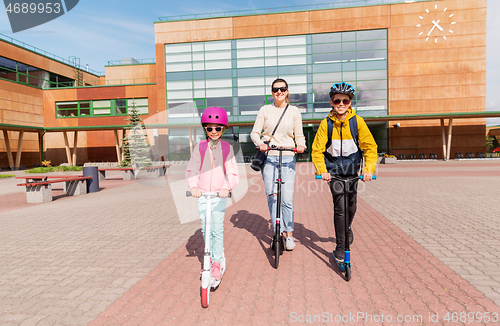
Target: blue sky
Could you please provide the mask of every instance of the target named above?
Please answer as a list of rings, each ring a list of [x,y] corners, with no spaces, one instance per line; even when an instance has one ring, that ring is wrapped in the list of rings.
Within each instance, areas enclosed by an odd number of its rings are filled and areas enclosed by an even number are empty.
[[[6,12],[0,9],[0,33],[65,59],[71,56],[79,57],[82,67],[89,63],[89,68],[95,71],[104,72],[104,67],[110,61],[118,60],[124,57],[132,57],[138,59],[151,59],[155,58],[154,37],[154,23],[159,17],[231,11],[286,7],[337,2],[341,1],[309,0],[285,0],[276,2],[270,5],[269,1],[259,0],[248,0],[230,1],[226,0],[210,1],[191,0],[187,2],[158,0],[130,1],[116,0],[80,0],[74,9],[62,16],[42,25],[16,33],[12,33]],[[500,62],[497,58],[500,51],[500,44],[498,36],[500,32],[500,0],[488,0],[487,25],[487,110],[500,111]],[[488,124],[500,125],[500,119],[489,119]]]

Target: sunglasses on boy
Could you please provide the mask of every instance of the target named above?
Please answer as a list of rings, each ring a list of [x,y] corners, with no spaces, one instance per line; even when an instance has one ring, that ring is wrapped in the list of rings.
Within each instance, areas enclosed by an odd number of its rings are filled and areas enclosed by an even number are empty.
[[[337,99],[333,101],[334,106],[335,105],[340,105],[338,104],[342,103],[347,106],[348,105],[350,104],[351,100],[349,99],[339,100],[341,99]]]
[[[219,127],[205,127],[205,128],[207,132],[211,132],[215,129],[216,132],[221,132],[223,128],[224,127],[217,126]]]
[[[281,91],[283,93],[287,91],[287,87],[273,87],[272,90],[273,93],[278,93],[276,92]]]

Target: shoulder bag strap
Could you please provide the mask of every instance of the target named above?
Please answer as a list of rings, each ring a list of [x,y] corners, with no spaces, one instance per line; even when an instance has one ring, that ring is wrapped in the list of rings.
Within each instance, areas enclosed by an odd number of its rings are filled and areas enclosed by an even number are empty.
[[[271,137],[273,136],[277,129],[282,119],[288,108],[289,104],[287,104],[287,105],[279,119],[276,126],[275,127],[271,135]]]

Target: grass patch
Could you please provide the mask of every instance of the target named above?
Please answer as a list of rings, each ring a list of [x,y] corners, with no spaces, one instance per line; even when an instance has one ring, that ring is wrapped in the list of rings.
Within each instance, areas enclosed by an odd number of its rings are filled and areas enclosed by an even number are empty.
[[[56,172],[75,171],[82,171],[83,167],[81,166],[56,166],[54,167],[39,167],[35,168],[25,171],[27,173],[39,173]]]
[[[13,174],[0,174],[0,179],[2,178],[6,178],[15,177],[15,175]]]

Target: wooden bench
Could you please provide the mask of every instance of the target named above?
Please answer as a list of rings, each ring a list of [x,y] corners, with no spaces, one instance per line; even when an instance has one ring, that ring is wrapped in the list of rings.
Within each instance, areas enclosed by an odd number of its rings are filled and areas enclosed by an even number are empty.
[[[136,177],[136,173],[141,170],[146,170],[147,178],[157,178],[165,175],[167,170],[171,165],[160,165],[156,166],[146,167],[139,169],[135,169],[131,167],[123,168],[98,168],[99,174],[99,180],[106,180],[106,171],[122,171],[123,180],[134,180]]]
[[[87,181],[93,177],[91,176],[70,176],[72,175],[59,176],[33,175],[35,176],[28,176],[16,177],[16,179],[26,179],[25,183],[18,184],[18,186],[25,186],[27,199],[27,203],[43,203],[52,201],[52,184],[55,183],[64,182],[63,187],[63,191],[69,196],[73,196],[87,194]]]

